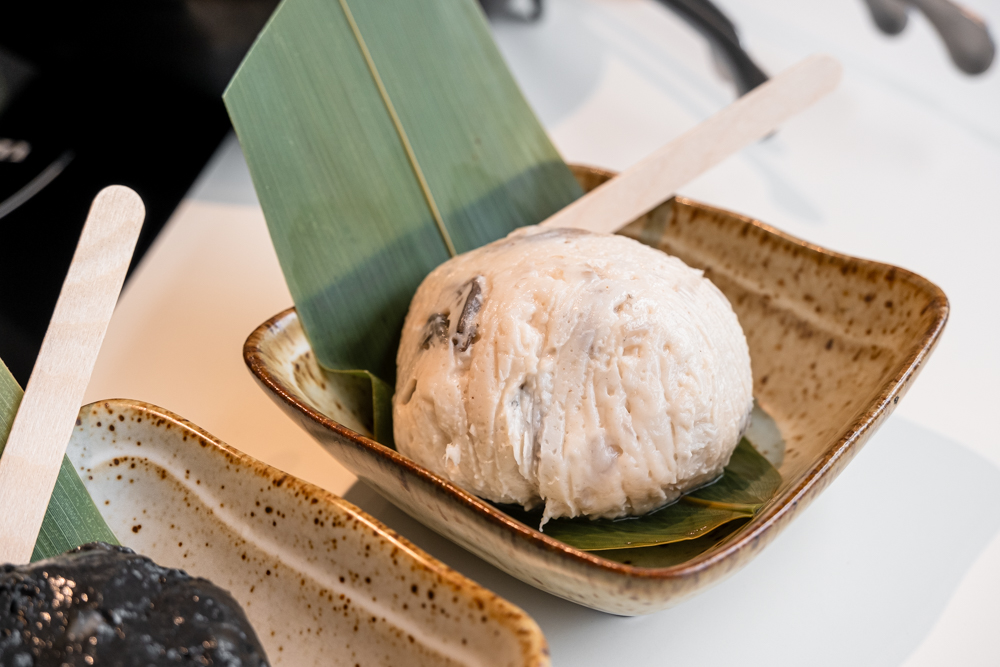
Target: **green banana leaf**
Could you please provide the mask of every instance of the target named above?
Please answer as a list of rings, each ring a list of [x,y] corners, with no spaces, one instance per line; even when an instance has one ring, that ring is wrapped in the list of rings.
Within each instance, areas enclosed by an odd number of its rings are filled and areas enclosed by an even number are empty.
[[[451,256],[500,238],[519,226],[537,223],[583,194],[521,94],[492,39],[482,12],[474,0],[284,0],[259,36],[223,96],[244,153],[282,269],[306,333],[319,362],[329,370],[369,372],[376,389],[379,380],[394,385],[396,347],[410,299],[424,276]],[[391,432],[384,429],[375,438],[389,445]]]
[[[32,562],[57,555],[82,544],[94,541],[102,541],[112,544],[119,544],[90,497],[68,458],[64,457],[53,493],[46,511],[43,523],[35,544],[31,558]],[[22,390],[0,359],[0,452],[1,456],[23,394]]]
[[[729,522],[701,537],[693,539],[640,548],[602,550],[595,553],[602,558],[638,567],[658,568],[678,565],[686,562],[726,540],[737,530],[748,521],[748,519]]]
[[[677,502],[639,517],[614,520],[591,520],[584,518],[549,520],[541,530],[547,535],[584,551],[631,549],[695,540],[705,537],[730,522],[742,522],[754,516],[772,497],[780,485],[781,477],[777,470],[744,438],[738,445],[721,477],[714,482],[682,497]],[[541,511],[527,512],[518,507],[497,506],[503,511],[527,525],[538,528],[541,518]]]
[[[391,401],[399,334],[411,297],[424,276],[451,256],[502,237],[517,227],[539,222],[582,195],[580,187],[547,138],[507,70],[474,0],[283,0],[223,95],[246,158],[282,269],[317,361],[328,369],[366,378],[371,382],[376,440],[391,447]],[[718,542],[765,504],[781,481],[776,470],[744,441],[718,482],[646,517],[622,521],[551,521],[544,532],[580,548],[652,558],[642,547],[655,548],[657,560],[685,558]],[[540,519],[518,508],[502,508],[537,527]]]

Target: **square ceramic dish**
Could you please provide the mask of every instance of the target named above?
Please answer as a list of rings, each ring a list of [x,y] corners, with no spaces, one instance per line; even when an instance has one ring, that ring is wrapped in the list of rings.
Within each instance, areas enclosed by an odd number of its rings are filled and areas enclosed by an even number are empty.
[[[366,412],[355,388],[317,366],[294,309],[282,312],[250,334],[243,353],[250,370],[275,401],[351,471],[417,520],[523,581],[577,603],[616,614],[643,614],[671,606],[743,567],[838,475],[895,407],[935,345],[947,320],[948,302],[942,291],[929,281],[903,269],[837,254],[794,238],[757,221],[683,198],[675,197],[619,232],[676,256],[704,271],[729,298],[749,339],[756,399],[778,424],[786,442],[781,487],[769,504],[738,530],[682,563],[658,558],[656,549],[631,550],[635,555],[579,551],[518,522],[484,502],[370,438],[370,406]],[[575,168],[584,189],[591,189],[613,175],[597,169]]]
[[[398,665],[543,667],[550,664],[545,640],[534,621],[517,608],[437,561],[346,501],[254,459],[218,441],[194,425],[165,410],[136,401],[112,400],[83,407],[67,452],[104,517],[121,542],[161,564],[208,578],[234,595],[256,630],[273,666]]]

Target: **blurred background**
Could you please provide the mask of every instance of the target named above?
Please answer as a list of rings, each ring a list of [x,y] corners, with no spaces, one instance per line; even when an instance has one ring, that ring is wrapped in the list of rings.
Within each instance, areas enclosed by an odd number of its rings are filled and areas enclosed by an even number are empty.
[[[157,0],[72,3],[41,1],[6,3],[0,11],[0,279],[0,355],[23,387],[27,381],[92,198],[103,186],[117,182],[135,189],[146,204],[147,216],[132,265],[139,261],[231,127],[220,96],[242,58],[277,4],[277,0]]]
[[[26,384],[92,196],[104,185],[118,182],[136,190],[147,205],[147,218],[133,263],[139,261],[231,127],[219,97],[243,56],[277,4],[277,0],[161,0],[67,3],[40,0],[6,4],[0,12],[0,240],[0,354],[21,384]],[[871,29],[894,35],[906,28],[909,14],[919,10],[932,23],[956,66],[971,74],[983,72],[992,62],[992,44],[980,19],[945,0],[844,0],[857,3],[857,13],[870,13]],[[731,85],[733,94],[743,94],[768,78],[742,45],[738,25],[708,0],[660,0],[660,4],[681,18],[709,44],[718,75]],[[546,0],[480,0],[489,17],[507,34],[543,20]],[[590,91],[568,85],[557,103],[568,110]],[[567,25],[566,40],[578,39],[581,26]]]

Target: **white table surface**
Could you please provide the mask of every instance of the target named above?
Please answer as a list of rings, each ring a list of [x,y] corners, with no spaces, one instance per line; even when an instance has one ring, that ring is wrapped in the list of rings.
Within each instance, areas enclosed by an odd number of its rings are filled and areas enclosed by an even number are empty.
[[[997,262],[1000,234],[1000,64],[983,77],[967,78],[951,66],[935,34],[919,14],[896,39],[877,34],[860,0],[721,0],[762,67],[774,73],[816,50],[834,54],[845,65],[845,79],[838,91],[788,124],[776,136],[730,159],[682,190],[684,195],[753,216],[816,244],[912,269],[942,286],[954,310],[940,346],[897,411],[835,483],[755,561],[731,578],[676,608],[641,618],[619,618],[580,607],[526,586],[423,528],[357,481],[279,411],[252,381],[241,360],[241,343],[255,326],[291,304],[238,145],[230,136],[125,288],[87,394],[88,400],[115,397],[139,398],[175,411],[237,448],[349,498],[442,560],[524,608],[538,621],[550,643],[555,665],[667,664],[672,665],[1000,665],[1000,438],[995,424],[1000,361]],[[497,39],[524,91],[567,160],[622,169],[729,102],[734,94],[717,72],[704,40],[651,0],[547,0],[547,14],[539,25],[496,25]],[[966,0],[999,34],[1000,4],[994,0]]]

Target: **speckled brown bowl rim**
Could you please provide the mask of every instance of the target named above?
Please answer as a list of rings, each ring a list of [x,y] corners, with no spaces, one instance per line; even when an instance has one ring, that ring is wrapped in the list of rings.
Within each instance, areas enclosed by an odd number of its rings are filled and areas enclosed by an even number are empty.
[[[838,440],[796,483],[774,498],[764,509],[724,542],[682,564],[659,568],[647,568],[610,561],[567,545],[521,523],[464,490],[389,448],[336,422],[299,400],[283,383],[270,373],[262,358],[261,343],[271,330],[281,330],[286,320],[297,316],[294,307],[277,314],[252,332],[244,344],[244,360],[255,379],[285,403],[318,424],[352,442],[356,447],[389,461],[438,487],[456,502],[473,510],[490,522],[503,527],[540,548],[609,572],[640,579],[684,579],[697,576],[745,549],[768,542],[781,531],[771,529],[792,519],[795,512],[805,506],[829,484],[857,452],[877,422],[890,414],[912,378],[936,345],[947,321],[949,310],[948,299],[939,287],[915,273],[890,265],[841,254],[804,241],[751,218],[681,197],[669,200],[707,211],[727,216],[760,229],[811,254],[822,255],[832,264],[842,267],[857,263],[871,269],[883,269],[895,279],[910,282],[932,297],[922,313],[931,308],[935,309],[935,318],[918,343],[897,366],[891,378],[883,383],[875,400]],[[615,175],[605,170],[585,168],[602,177]]]
[[[94,409],[118,410],[123,413],[125,408],[147,416],[155,425],[175,426],[195,443],[218,450],[230,463],[253,471],[276,487],[285,487],[291,492],[301,493],[305,499],[317,499],[338,507],[397,547],[411,555],[415,564],[439,576],[455,589],[465,589],[473,599],[481,601],[497,623],[508,628],[519,643],[524,667],[549,667],[550,653],[547,642],[536,622],[523,610],[438,560],[354,504],[335,494],[265,463],[219,440],[195,424],[164,408],[138,400],[117,398],[97,401],[82,407],[81,413]]]

